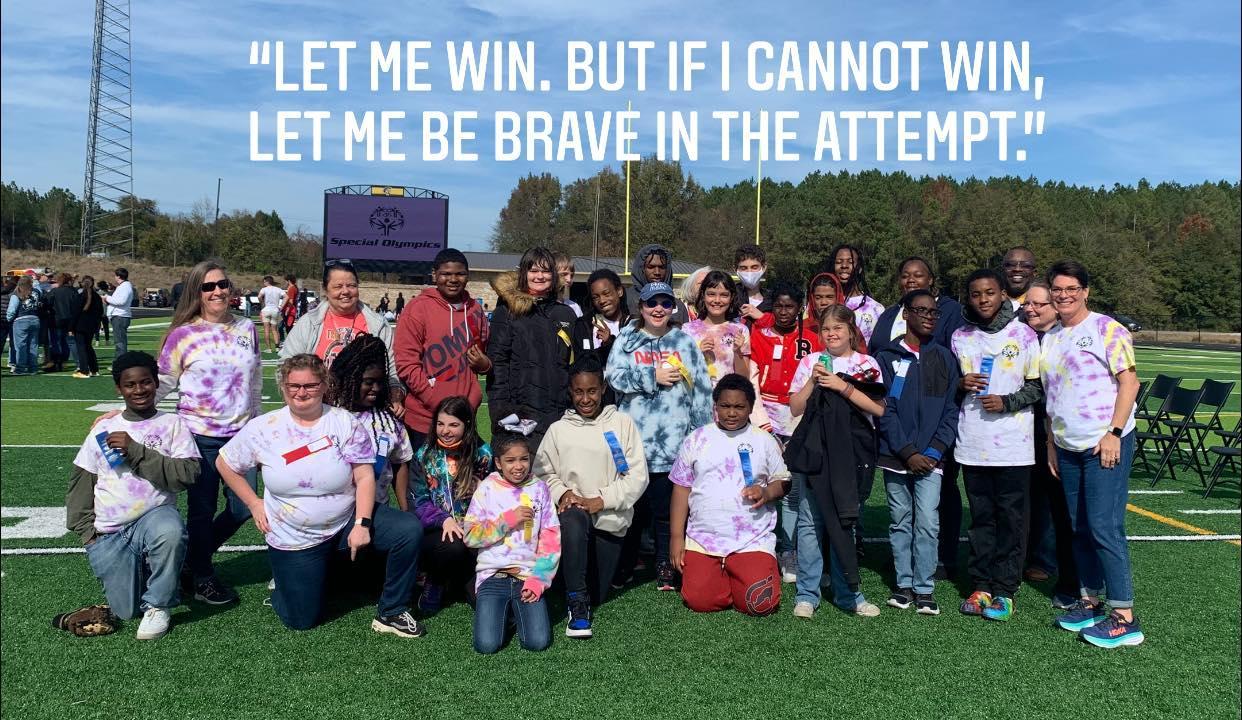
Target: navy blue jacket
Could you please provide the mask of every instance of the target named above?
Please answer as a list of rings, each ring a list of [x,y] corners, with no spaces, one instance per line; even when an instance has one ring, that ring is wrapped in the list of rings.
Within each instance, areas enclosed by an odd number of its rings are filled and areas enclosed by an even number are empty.
[[[937,299],[938,309],[942,312],[933,331],[933,341],[947,348],[951,347],[951,338],[954,331],[965,324],[962,307],[959,302],[946,294],[941,294]],[[900,341],[891,340],[892,327],[898,313],[902,311],[901,303],[895,303],[884,310],[878,319],[868,344],[868,354],[875,358],[882,348]]]
[[[877,418],[879,466],[906,470],[905,461],[917,453],[925,453],[930,448],[944,459],[955,440],[959,408],[956,396],[961,375],[956,359],[948,348],[933,341],[921,347],[918,358],[898,342],[884,348],[875,356],[882,370],[884,385],[890,389],[885,399],[885,414]],[[907,359],[910,363],[899,396],[893,395],[896,366]]]

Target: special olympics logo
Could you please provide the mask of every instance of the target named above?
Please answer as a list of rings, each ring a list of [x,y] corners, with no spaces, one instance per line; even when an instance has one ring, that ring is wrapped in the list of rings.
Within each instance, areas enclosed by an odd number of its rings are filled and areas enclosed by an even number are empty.
[[[378,230],[385,236],[389,236],[391,231],[401,229],[404,225],[404,217],[402,212],[394,207],[385,207],[381,206],[376,208],[369,217],[369,224],[374,228]]]
[[[1001,351],[1002,356],[1008,359],[1015,359],[1019,354],[1020,350],[1016,342],[1008,342]]]
[[[1077,346],[1082,349],[1086,349],[1092,346],[1094,342],[1092,336],[1084,336],[1079,338],[1076,342]]]

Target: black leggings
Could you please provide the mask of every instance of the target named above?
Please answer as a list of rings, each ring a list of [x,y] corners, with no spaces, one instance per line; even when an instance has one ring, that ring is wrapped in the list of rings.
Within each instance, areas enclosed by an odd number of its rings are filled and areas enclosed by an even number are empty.
[[[561,531],[562,551],[560,571],[567,593],[579,593],[588,592],[593,605],[599,605],[606,599],[611,581],[621,555],[626,538],[593,528],[591,516],[580,508],[568,508],[559,515]]]
[[[472,596],[476,557],[476,551],[466,546],[461,539],[443,541],[441,527],[427,526],[422,541],[421,566],[426,572],[430,582],[444,587],[451,592],[461,590],[467,599]]]

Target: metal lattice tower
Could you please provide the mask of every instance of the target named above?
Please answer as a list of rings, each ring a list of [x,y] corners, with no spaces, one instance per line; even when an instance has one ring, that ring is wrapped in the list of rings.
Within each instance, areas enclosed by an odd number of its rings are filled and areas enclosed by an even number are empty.
[[[84,186],[84,205],[80,240],[76,249],[81,255],[98,250],[116,255],[132,255],[134,251],[134,225],[132,127],[132,58],[130,0],[96,0],[88,139]]]

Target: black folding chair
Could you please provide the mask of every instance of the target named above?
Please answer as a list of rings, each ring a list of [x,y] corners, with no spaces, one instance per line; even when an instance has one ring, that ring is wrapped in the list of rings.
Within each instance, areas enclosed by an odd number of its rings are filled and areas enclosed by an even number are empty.
[[[1229,466],[1233,473],[1231,479],[1242,483],[1242,467],[1240,467],[1240,458],[1242,451],[1239,446],[1242,435],[1242,419],[1239,420],[1232,431],[1218,431],[1217,433],[1222,439],[1223,445],[1210,447],[1208,452],[1217,458],[1208,476],[1207,485],[1203,497],[1206,499],[1221,479],[1225,466]]]
[[[1175,424],[1170,425],[1171,432],[1166,433],[1161,431],[1161,423],[1157,423],[1153,431],[1139,433],[1138,440],[1152,443],[1160,456],[1151,483],[1152,487],[1156,484],[1167,467],[1172,477],[1176,479],[1174,456],[1181,458],[1189,455],[1189,451],[1181,447],[1181,443],[1188,431],[1188,424],[1194,421],[1194,413],[1200,402],[1204,391],[1202,387],[1193,389],[1177,387],[1172,393],[1162,409],[1161,421],[1168,419],[1177,420]],[[1151,470],[1145,453],[1142,458],[1144,469]]]
[[[1195,469],[1202,483],[1207,484],[1204,471],[1211,463],[1206,446],[1208,434],[1219,434],[1225,430],[1220,421],[1220,413],[1228,400],[1234,386],[1234,382],[1224,382],[1208,379],[1202,383],[1203,393],[1199,407],[1187,428],[1186,440],[1190,445],[1190,452]],[[1213,411],[1206,422],[1199,422],[1198,413],[1200,409]],[[1171,428],[1175,421],[1167,418],[1162,422]]]
[[[1150,424],[1156,418],[1161,406],[1171,393],[1173,389],[1179,386],[1181,379],[1176,377],[1163,374],[1158,374],[1156,378],[1145,386],[1141,387],[1139,395],[1136,401],[1136,420]],[[1148,406],[1148,401],[1156,401],[1157,406],[1154,410]]]

